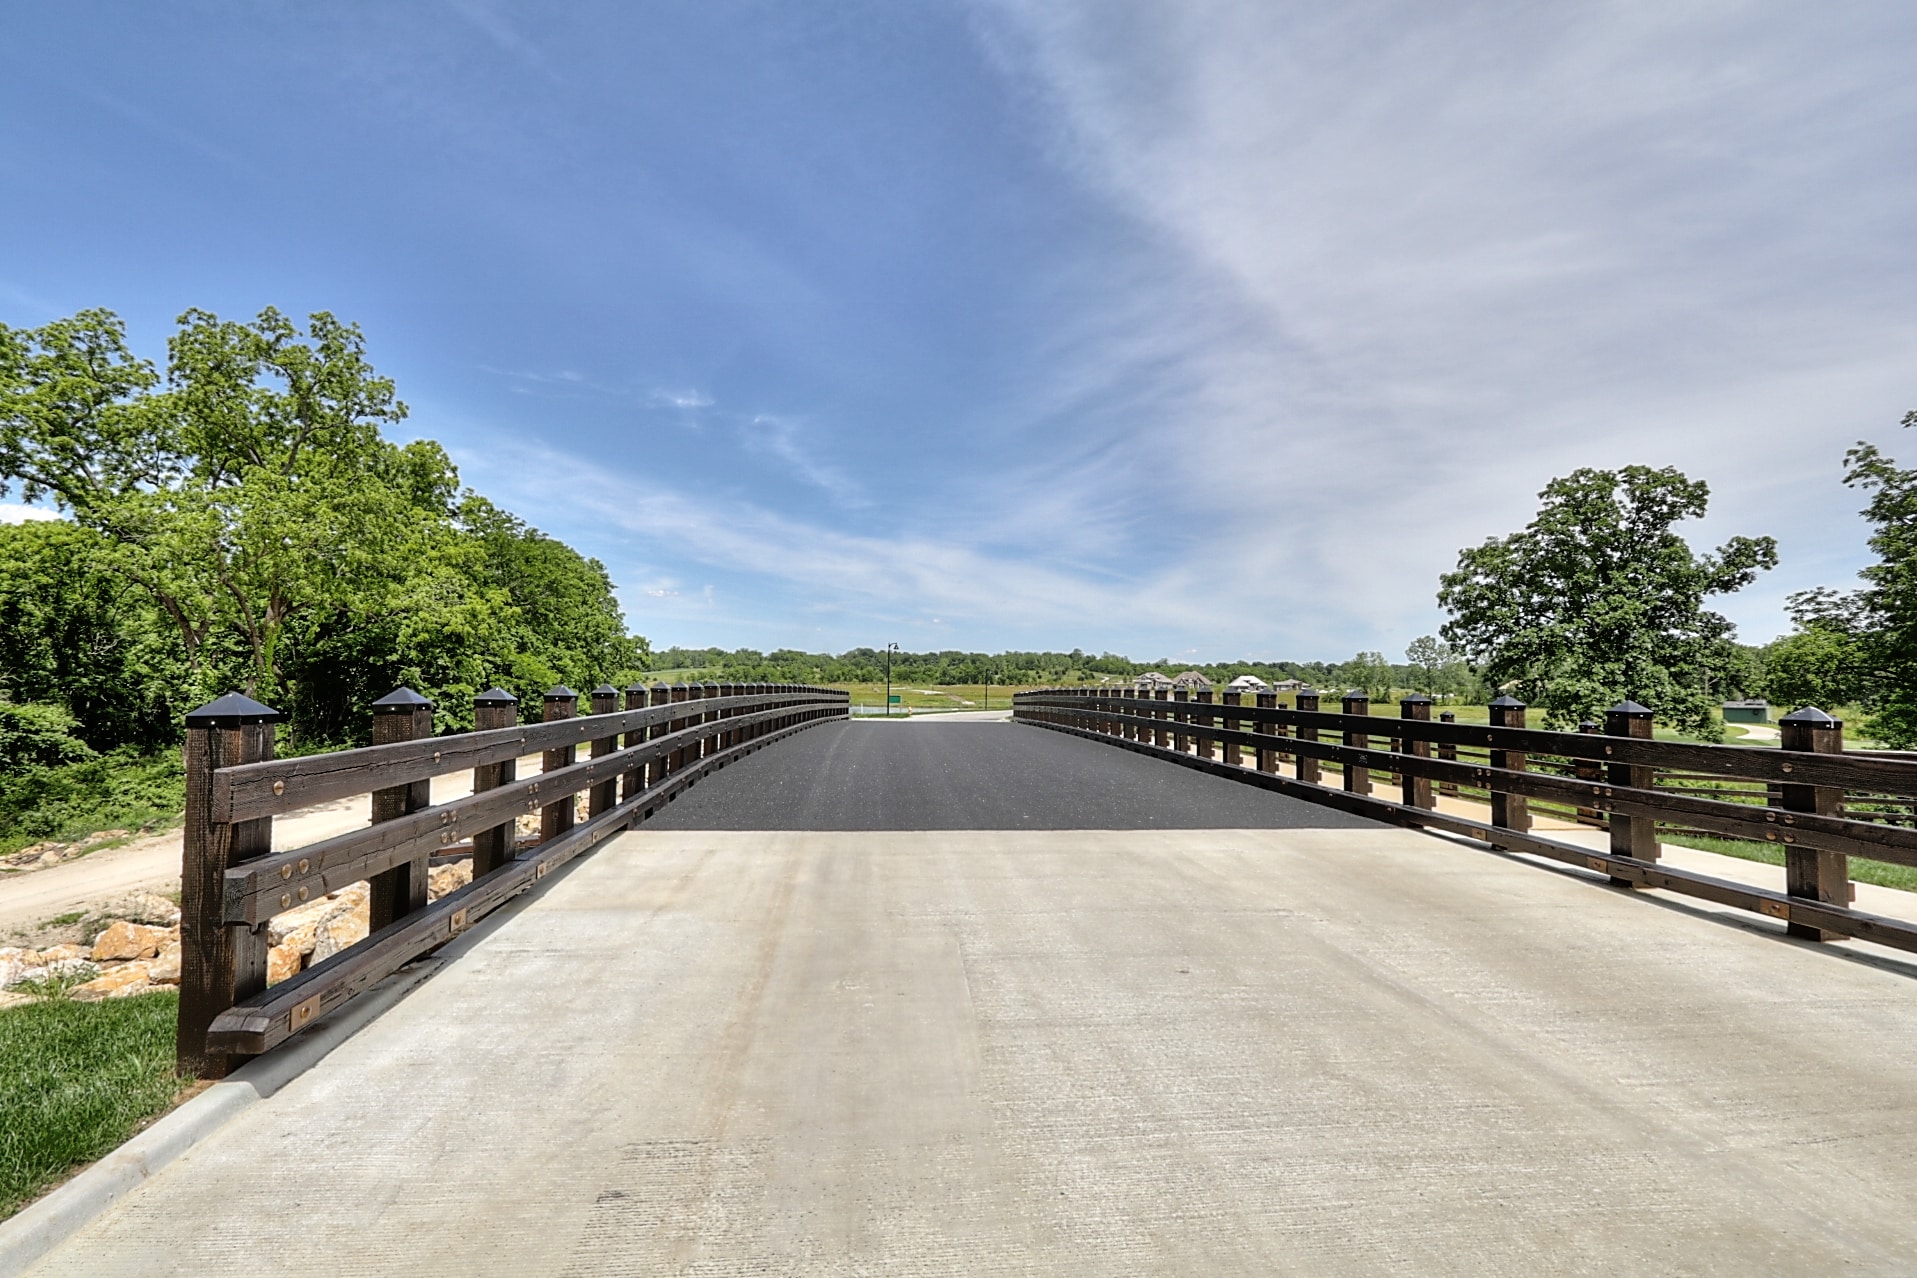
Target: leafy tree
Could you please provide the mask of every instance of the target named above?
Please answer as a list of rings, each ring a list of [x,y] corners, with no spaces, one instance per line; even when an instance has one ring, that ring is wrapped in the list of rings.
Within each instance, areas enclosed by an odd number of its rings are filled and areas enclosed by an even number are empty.
[[[1422,636],[1412,642],[1407,651],[1406,683],[1417,690],[1438,697],[1452,697],[1464,695],[1471,683],[1471,677],[1463,656],[1451,645],[1433,636]]]
[[[1860,572],[1864,588],[1850,594],[1822,588],[1792,596],[1791,609],[1797,632],[1778,641],[1771,654],[1771,684],[1777,697],[1828,706],[1859,701],[1871,712],[1864,727],[1871,736],[1897,749],[1917,748],[1917,470],[1901,468],[1875,445],[1862,441],[1846,453],[1845,484],[1868,491],[1870,499],[1862,513],[1875,529],[1868,543],[1877,560]],[[1903,427],[1917,426],[1917,411],[1903,417]]]
[[[1734,537],[1711,554],[1698,556],[1673,528],[1681,520],[1705,515],[1709,488],[1673,469],[1630,466],[1616,472],[1583,468],[1546,486],[1538,514],[1524,530],[1460,552],[1457,570],[1442,577],[1438,600],[1451,615],[1441,634],[1467,654],[1493,684],[1517,683],[1519,697],[1546,710],[1546,724],[1565,729],[1628,697],[1651,707],[1663,723],[1711,740],[1722,736],[1708,684],[1734,628],[1726,618],[1703,607],[1707,597],[1738,590],[1778,562],[1773,538]]]
[[[1380,651],[1361,651],[1338,669],[1339,680],[1348,687],[1362,691],[1373,701],[1388,701],[1394,690],[1396,672]]]

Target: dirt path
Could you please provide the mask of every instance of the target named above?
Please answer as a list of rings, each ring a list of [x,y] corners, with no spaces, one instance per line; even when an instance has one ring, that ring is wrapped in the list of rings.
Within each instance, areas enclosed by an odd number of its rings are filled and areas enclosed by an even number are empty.
[[[177,828],[42,870],[12,874],[0,879],[0,937],[28,932],[55,918],[136,891],[173,892],[179,887],[183,834]],[[370,820],[370,796],[363,795],[294,812],[275,820],[275,847],[296,847],[362,827]],[[433,802],[440,803],[471,793],[471,774],[453,774],[433,780]],[[521,778],[540,770],[539,755],[518,761]]]

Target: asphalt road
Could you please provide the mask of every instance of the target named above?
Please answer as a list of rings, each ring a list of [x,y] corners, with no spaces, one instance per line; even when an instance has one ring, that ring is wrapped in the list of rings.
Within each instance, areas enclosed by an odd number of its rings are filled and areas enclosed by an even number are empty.
[[[1374,822],[1086,740],[1011,722],[894,723],[858,721],[814,728],[771,745],[699,784],[644,826],[662,830],[1030,830],[1378,828]]]

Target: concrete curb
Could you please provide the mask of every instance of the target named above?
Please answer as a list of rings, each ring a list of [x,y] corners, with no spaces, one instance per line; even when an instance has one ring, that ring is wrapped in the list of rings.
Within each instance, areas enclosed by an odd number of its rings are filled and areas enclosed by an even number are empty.
[[[270,1097],[432,976],[543,896],[621,835],[613,835],[502,905],[479,923],[430,954],[400,970],[307,1031],[245,1065],[143,1131],[57,1189],[0,1224],[0,1278],[16,1278],[126,1195],[258,1100]]]
[[[254,1060],[166,1116],[67,1182],[0,1225],[0,1278],[16,1278],[118,1200],[257,1101],[269,1096],[322,1059],[364,1025],[398,1002],[445,962],[433,956],[395,974],[321,1024],[276,1051]]]

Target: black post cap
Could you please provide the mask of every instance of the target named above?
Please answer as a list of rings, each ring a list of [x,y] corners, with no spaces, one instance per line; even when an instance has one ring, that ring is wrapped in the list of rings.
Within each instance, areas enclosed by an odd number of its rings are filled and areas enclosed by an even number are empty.
[[[1503,694],[1487,703],[1488,706],[1505,707],[1514,707],[1529,708],[1526,703],[1508,694]]]
[[[185,723],[188,728],[231,728],[255,724],[278,723],[283,717],[282,713],[237,691],[225,695],[185,715]]]
[[[1361,690],[1353,689],[1343,693],[1342,699],[1347,701],[1352,700],[1369,700],[1368,693]]]
[[[635,681],[627,686],[624,691],[629,694],[636,693],[642,693],[647,691],[647,685],[642,681]]]
[[[1580,722],[1578,726],[1579,731],[1585,733],[1594,733],[1598,732],[1601,726],[1597,720],[1585,719]]]
[[[562,683],[547,691],[544,695],[544,700],[548,701],[567,700],[577,700],[577,694]]]
[[[408,713],[422,709],[432,709],[434,703],[420,694],[406,687],[401,687],[372,703],[372,710],[376,714]]]
[[[1455,723],[1456,719],[1455,711],[1441,711],[1439,717],[1441,722],[1448,723]]]
[[[595,697],[606,696],[617,696],[620,690],[608,683],[603,683],[594,689],[591,695]]]
[[[474,698],[474,705],[477,707],[507,705],[517,704],[518,697],[498,686],[478,694]]]
[[[1630,700],[1626,700],[1608,709],[1607,714],[1623,715],[1633,717],[1649,717],[1654,713],[1649,708]]]
[[[1780,718],[1779,723],[1804,723],[1822,727],[1835,726],[1839,721],[1820,708],[1812,706],[1806,706],[1798,709]]]
[[[1422,694],[1414,694],[1400,699],[1400,704],[1435,704],[1434,699],[1428,695]]]

